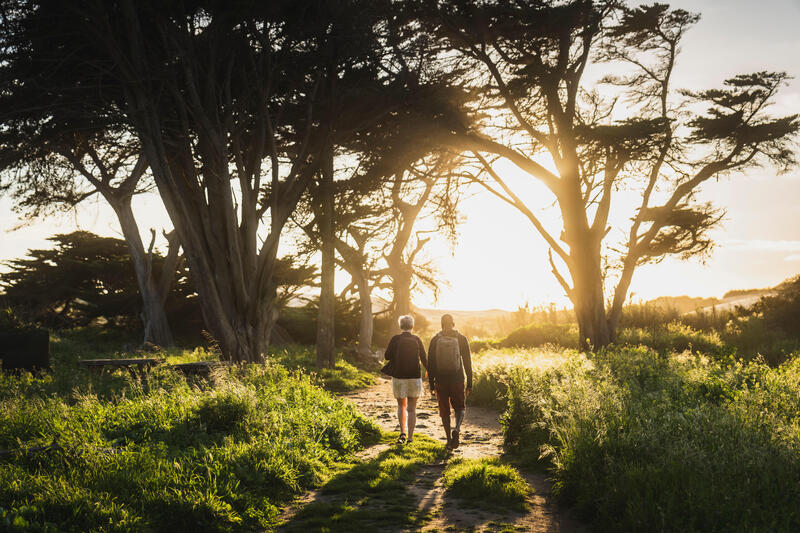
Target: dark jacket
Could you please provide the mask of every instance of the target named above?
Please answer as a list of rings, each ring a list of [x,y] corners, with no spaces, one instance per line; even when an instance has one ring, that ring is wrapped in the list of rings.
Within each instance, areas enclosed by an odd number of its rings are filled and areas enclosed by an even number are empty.
[[[428,354],[428,369],[430,385],[433,390],[436,383],[453,383],[464,382],[466,371],[466,388],[472,388],[472,373],[471,356],[468,341],[465,336],[460,334],[457,330],[451,330],[447,331],[441,331],[434,336],[430,343]],[[462,359],[462,368],[460,372],[447,375],[439,375],[436,366],[436,345],[439,337],[444,335],[458,337],[460,354]]]
[[[404,332],[391,338],[385,352],[385,359],[392,361],[393,377],[402,379],[421,378],[421,373],[419,367],[419,361],[427,371],[428,363],[423,343],[419,337],[408,332]],[[416,356],[418,361],[412,362],[413,354],[407,353],[401,353],[401,348],[409,346],[410,344],[401,344],[401,342],[406,336],[417,343],[418,349]]]

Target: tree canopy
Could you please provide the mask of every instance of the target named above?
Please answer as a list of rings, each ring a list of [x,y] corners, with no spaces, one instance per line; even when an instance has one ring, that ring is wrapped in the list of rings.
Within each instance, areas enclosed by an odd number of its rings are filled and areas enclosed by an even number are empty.
[[[74,202],[96,190],[115,204],[152,180],[174,226],[207,327],[229,360],[257,361],[265,352],[281,306],[279,248],[290,219],[304,209],[314,217],[316,245],[321,252],[318,348],[320,364],[333,363],[336,249],[341,264],[363,261],[362,269],[348,268],[356,284],[374,287],[384,273],[391,281],[394,311],[409,312],[413,281],[438,289],[433,269],[417,260],[428,236],[416,225],[425,206],[433,206],[439,230],[455,236],[457,199],[469,183],[522,213],[548,245],[551,270],[574,306],[583,349],[611,343],[637,267],[669,257],[705,257],[715,245],[709,231],[721,221],[724,209],[698,199],[698,190],[708,180],[765,165],[781,171],[794,167],[799,115],[773,116],[769,107],[790,76],[782,72],[734,73],[718,87],[692,91],[674,86],[674,74],[684,36],[700,15],[658,3],[636,6],[614,0],[462,0],[210,2],[9,0],[3,4],[0,54],[0,161],[8,188],[22,187],[20,197],[34,209]],[[375,221],[377,202],[390,220],[381,254],[386,270],[378,273],[359,220]],[[498,169],[502,159],[542,186],[545,198],[529,197]],[[145,302],[148,276],[135,223],[128,223],[128,240]],[[545,223],[535,205],[550,202],[559,222]],[[94,188],[81,188],[66,169],[83,175]],[[620,197],[636,198],[627,214]],[[122,205],[119,220],[131,218]]]

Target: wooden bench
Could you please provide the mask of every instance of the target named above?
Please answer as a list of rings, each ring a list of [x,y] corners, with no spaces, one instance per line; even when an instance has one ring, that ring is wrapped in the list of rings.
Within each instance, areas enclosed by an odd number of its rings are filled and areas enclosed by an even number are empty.
[[[222,364],[218,361],[200,361],[198,362],[194,362],[171,365],[170,367],[182,373],[187,376],[192,375],[204,377],[208,376],[213,368]]]
[[[145,376],[147,371],[152,367],[164,362],[164,359],[150,358],[135,358],[133,359],[91,359],[79,360],[77,363],[79,367],[84,368],[96,373],[101,374],[107,369],[126,369],[134,379],[140,379]]]

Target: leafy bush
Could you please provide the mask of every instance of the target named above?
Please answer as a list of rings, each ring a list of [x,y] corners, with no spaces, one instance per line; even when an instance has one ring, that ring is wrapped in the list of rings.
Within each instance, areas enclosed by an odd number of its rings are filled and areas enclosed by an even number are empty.
[[[793,531],[800,528],[797,506],[800,490],[800,353],[778,368],[771,368],[762,362],[722,361],[690,353],[666,354],[643,347],[623,347],[588,356],[564,351],[556,365],[524,366],[505,381],[508,406],[503,418],[506,447],[533,465],[543,456],[555,480],[554,492],[592,519],[601,531],[643,531],[655,528],[665,531]]]
[[[288,368],[304,368],[318,378],[323,386],[328,390],[339,392],[344,392],[367,387],[375,383],[375,374],[370,372],[379,369],[379,364],[367,371],[347,359],[348,352],[338,353],[336,366],[332,368],[319,369],[315,367],[316,361],[314,353],[306,347],[299,345],[286,345],[288,346],[272,347],[269,355],[270,359]]]
[[[281,312],[278,323],[288,334],[294,342],[304,345],[314,345],[316,341],[319,300],[318,296],[301,307],[286,307]],[[335,332],[337,344],[341,345],[356,340],[358,333],[359,315],[358,302],[337,296],[334,321],[336,325]]]
[[[508,335],[501,343],[501,347],[509,347],[518,346],[533,347],[553,344],[569,348],[573,348],[577,347],[578,335],[578,330],[576,325],[572,324],[534,324],[523,328],[517,329]]]
[[[762,297],[757,303],[752,306],[752,312],[763,316],[767,325],[771,328],[779,330],[785,335],[800,339],[800,323],[797,318],[800,314],[800,275],[785,281],[777,287],[777,291],[773,294]]]
[[[0,332],[20,329],[25,327],[22,321],[16,315],[10,307],[3,308],[0,308]]]
[[[508,401],[509,383],[518,380],[529,372],[543,370],[559,364],[564,358],[568,350],[555,346],[525,349],[515,348],[495,348],[484,350],[473,355],[473,389],[468,399],[469,403],[501,409],[505,408]]]
[[[699,331],[677,321],[667,324],[655,329],[629,328],[620,330],[617,340],[618,344],[635,346],[640,345],[647,346],[663,353],[690,351],[694,353],[701,353],[719,358],[734,354],[736,349],[723,341],[720,335],[714,331]]]

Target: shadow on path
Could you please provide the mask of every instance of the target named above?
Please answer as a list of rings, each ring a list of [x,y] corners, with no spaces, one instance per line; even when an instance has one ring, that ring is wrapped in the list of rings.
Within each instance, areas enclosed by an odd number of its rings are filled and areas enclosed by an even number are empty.
[[[365,450],[358,456],[362,462],[337,475],[321,488],[299,500],[284,516],[285,524],[278,530],[286,532],[331,532],[364,533],[375,531],[559,532],[566,533],[582,532],[589,530],[553,501],[550,483],[543,474],[520,472],[533,490],[527,499],[527,511],[481,509],[452,497],[443,489],[442,476],[448,461],[455,457],[476,459],[502,456],[502,435],[498,411],[469,405],[462,429],[462,446],[453,452],[446,452],[435,403],[428,398],[421,399],[418,405],[418,427],[413,444],[402,446],[391,444],[397,436],[396,405],[391,392],[391,381],[382,379],[375,386],[344,396],[356,404],[361,412],[374,419],[387,435],[382,443]]]
[[[351,532],[416,530],[431,518],[428,510],[420,507],[415,493],[410,488],[425,485],[432,487],[436,478],[429,479],[426,469],[433,467],[441,471],[446,453],[443,447],[430,439],[422,437],[403,447],[384,443],[375,447],[379,449],[377,455],[334,477],[320,489],[301,502],[296,513],[284,517],[286,523],[278,530],[288,532],[310,532],[314,531]]]

